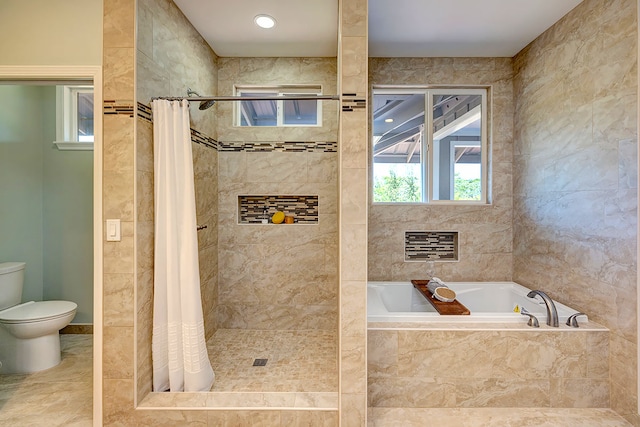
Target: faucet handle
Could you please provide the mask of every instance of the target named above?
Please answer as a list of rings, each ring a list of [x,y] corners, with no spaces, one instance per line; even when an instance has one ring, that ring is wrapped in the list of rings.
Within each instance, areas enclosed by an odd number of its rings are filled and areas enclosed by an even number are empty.
[[[529,326],[535,327],[538,328],[539,326],[539,322],[537,318],[532,314],[523,309],[522,311],[521,309],[521,315],[528,316],[529,316],[528,325]]]
[[[576,328],[580,327],[579,326],[577,319],[577,316],[584,315],[585,315],[585,313],[579,312],[577,313],[575,313],[569,316],[566,323],[567,326],[571,326]]]

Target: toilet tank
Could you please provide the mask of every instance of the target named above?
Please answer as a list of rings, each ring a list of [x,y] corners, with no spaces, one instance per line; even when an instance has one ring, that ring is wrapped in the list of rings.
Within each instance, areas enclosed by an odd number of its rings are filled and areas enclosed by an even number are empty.
[[[0,310],[19,304],[21,301],[24,278],[25,262],[6,262],[4,263],[0,263]]]

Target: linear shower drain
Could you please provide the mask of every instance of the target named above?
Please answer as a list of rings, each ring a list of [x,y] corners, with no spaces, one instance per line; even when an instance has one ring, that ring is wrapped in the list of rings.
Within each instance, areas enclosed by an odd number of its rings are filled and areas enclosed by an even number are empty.
[[[268,359],[255,359],[253,363],[253,366],[266,366]]]

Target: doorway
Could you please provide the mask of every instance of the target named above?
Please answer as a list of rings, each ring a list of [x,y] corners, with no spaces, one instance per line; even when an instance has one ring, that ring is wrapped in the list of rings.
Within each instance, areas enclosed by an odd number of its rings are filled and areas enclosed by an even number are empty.
[[[0,85],[45,86],[65,84],[72,85],[91,83],[94,88],[93,100],[95,107],[93,112],[94,148],[90,167],[92,179],[91,191],[92,219],[91,223],[93,271],[91,273],[91,306],[88,313],[85,311],[80,319],[82,323],[92,323],[93,331],[90,353],[94,354],[89,367],[85,366],[72,370],[80,376],[89,377],[93,396],[87,403],[91,408],[94,425],[100,425],[102,417],[102,301],[102,141],[102,67],[98,66],[0,66]],[[80,347],[74,344],[73,340],[63,339],[63,351],[78,352]],[[25,182],[13,182],[18,187]],[[55,420],[51,419],[52,425],[55,425]],[[64,236],[55,238],[67,238]]]

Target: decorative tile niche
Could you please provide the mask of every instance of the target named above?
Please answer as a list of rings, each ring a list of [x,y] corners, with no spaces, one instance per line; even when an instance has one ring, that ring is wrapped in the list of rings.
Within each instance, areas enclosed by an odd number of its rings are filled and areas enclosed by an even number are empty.
[[[267,208],[267,217],[271,225],[271,216],[277,211],[283,211],[285,215],[294,216],[294,224],[318,224],[318,195],[238,195],[238,220],[239,224],[262,224],[262,220],[265,218],[264,211]]]
[[[438,261],[458,261],[458,232],[448,231],[406,231],[404,244],[405,252],[405,261],[427,261],[431,260]]]

